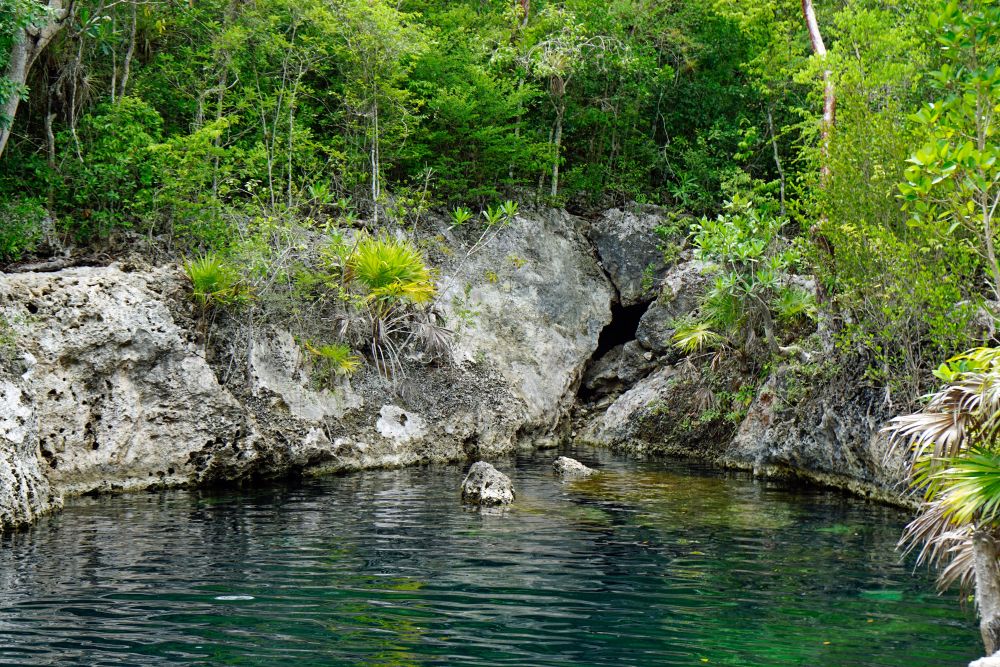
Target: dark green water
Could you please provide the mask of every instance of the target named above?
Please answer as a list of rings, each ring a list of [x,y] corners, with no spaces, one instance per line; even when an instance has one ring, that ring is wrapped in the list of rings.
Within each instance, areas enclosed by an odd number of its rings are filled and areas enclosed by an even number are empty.
[[[553,452],[524,458],[509,466],[520,496],[507,512],[483,513],[461,507],[456,496],[463,469],[447,467],[364,473],[246,494],[210,495],[176,492],[80,500],[30,530],[0,539],[0,665],[591,665],[930,666],[963,665],[980,654],[974,619],[959,608],[955,595],[936,596],[929,576],[900,563],[893,547],[906,514],[824,491],[794,491],[679,465],[625,462],[588,449],[574,455],[607,471],[599,480],[562,484],[549,473]]]

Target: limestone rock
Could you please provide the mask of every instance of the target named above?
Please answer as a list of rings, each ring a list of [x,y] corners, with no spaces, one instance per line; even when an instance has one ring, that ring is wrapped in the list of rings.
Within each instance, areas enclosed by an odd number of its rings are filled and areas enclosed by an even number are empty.
[[[564,477],[585,477],[595,474],[597,471],[588,467],[576,460],[568,457],[560,456],[553,462],[553,468],[556,473]]]
[[[69,269],[56,273],[7,274],[0,282],[0,302],[15,330],[19,348],[37,361],[23,378],[22,392],[31,398],[31,417],[38,431],[29,435],[42,457],[39,465],[54,490],[73,494],[101,490],[119,490],[199,482],[220,476],[235,477],[249,469],[257,457],[255,429],[231,394],[219,384],[204,355],[175,322],[158,289],[178,281],[173,272],[127,273],[114,266]]]
[[[685,259],[671,269],[663,279],[660,295],[650,306],[641,319],[636,334],[636,340],[645,348],[659,354],[667,354],[676,359],[680,357],[672,345],[671,339],[675,331],[674,324],[676,319],[692,313],[700,304],[702,296],[711,283],[710,265],[686,255]]]
[[[591,400],[610,395],[616,397],[650,373],[657,366],[652,353],[633,340],[613,348],[588,367],[583,379],[583,385]]]
[[[654,229],[664,221],[664,213],[656,207],[648,206],[625,209],[612,209],[602,212],[592,222],[588,230],[588,236],[596,249],[602,265],[617,290],[621,305],[630,306],[651,301],[655,296],[660,283],[667,269],[663,248],[664,240],[658,237]]]
[[[729,465],[753,469],[757,474],[771,476],[793,475],[897,501],[904,490],[901,480],[906,479],[903,451],[897,451],[889,457],[890,448],[880,428],[895,414],[884,402],[884,391],[857,380],[864,374],[864,362],[858,360],[844,365],[789,362],[778,368],[759,390],[722,461]]]
[[[0,383],[0,530],[16,527],[30,522],[39,514],[44,512],[59,500],[50,497],[50,487],[40,468],[36,453],[37,443],[37,421],[29,396],[14,382],[3,379]]]
[[[447,232],[457,234],[471,232],[468,239],[458,238],[452,242],[459,248],[442,268],[441,299],[449,324],[456,332],[454,357],[457,363],[475,363],[495,367],[524,405],[517,418],[525,423],[521,434],[542,438],[550,435],[575,401],[575,390],[584,369],[597,346],[599,335],[611,318],[612,287],[602,273],[579,229],[584,222],[566,213],[553,210],[520,215],[477,251],[467,254],[480,233],[473,230]]]
[[[729,443],[732,428],[720,418],[703,419],[707,407],[708,397],[699,382],[674,366],[665,366],[642,380],[620,396],[603,412],[596,413],[586,424],[581,436],[582,441],[639,455],[654,453],[693,456],[712,459]]]
[[[512,503],[515,496],[512,482],[508,476],[500,472],[489,463],[482,461],[478,461],[471,466],[462,484],[462,498],[464,502],[477,505],[488,506],[506,505]]]

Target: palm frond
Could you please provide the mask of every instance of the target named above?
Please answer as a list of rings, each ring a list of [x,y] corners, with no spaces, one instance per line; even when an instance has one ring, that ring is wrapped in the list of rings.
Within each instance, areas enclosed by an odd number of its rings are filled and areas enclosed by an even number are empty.
[[[721,335],[711,330],[708,323],[691,320],[687,320],[678,323],[674,333],[671,338],[673,345],[685,353],[691,353],[716,348],[725,340]]]

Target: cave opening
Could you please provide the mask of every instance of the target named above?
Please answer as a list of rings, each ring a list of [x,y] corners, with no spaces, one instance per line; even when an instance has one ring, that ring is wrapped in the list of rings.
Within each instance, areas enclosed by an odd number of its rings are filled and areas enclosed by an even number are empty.
[[[642,303],[626,306],[616,302],[612,304],[611,321],[602,330],[599,336],[598,344],[592,357],[593,360],[597,360],[614,348],[635,339],[641,318],[648,308],[649,303]]]

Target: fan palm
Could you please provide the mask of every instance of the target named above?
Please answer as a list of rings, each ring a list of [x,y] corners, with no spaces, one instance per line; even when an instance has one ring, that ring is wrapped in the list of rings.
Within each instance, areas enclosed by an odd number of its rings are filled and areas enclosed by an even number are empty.
[[[923,411],[894,418],[885,429],[894,446],[903,442],[911,449],[912,485],[923,489],[925,500],[920,515],[906,528],[901,543],[909,551],[921,545],[918,561],[943,565],[939,581],[943,587],[958,582],[968,588],[974,586],[982,636],[988,655],[1000,651],[1000,445],[997,441],[1000,434],[1000,348],[978,348],[950,360],[935,371],[935,375],[945,381],[945,385],[932,395]]]

